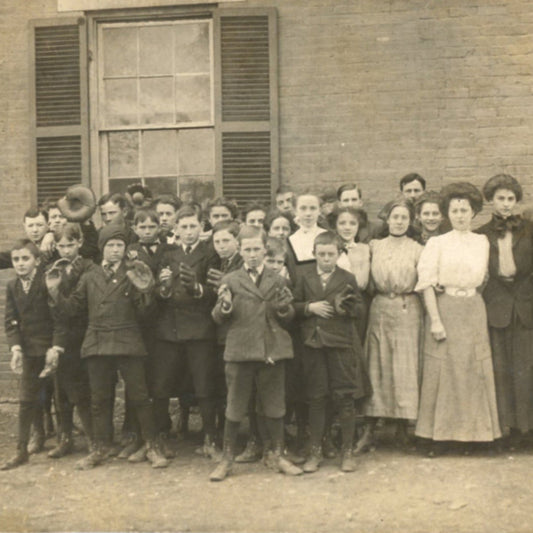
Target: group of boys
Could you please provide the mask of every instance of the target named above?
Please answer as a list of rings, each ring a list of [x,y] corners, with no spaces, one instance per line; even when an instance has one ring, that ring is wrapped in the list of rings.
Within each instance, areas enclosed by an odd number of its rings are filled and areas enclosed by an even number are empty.
[[[365,309],[354,276],[336,265],[341,248],[337,235],[318,225],[325,200],[309,193],[296,197],[290,189],[278,189],[275,206],[297,229],[286,242],[267,237],[263,224],[267,210],[252,204],[239,224],[235,204],[222,198],[210,202],[206,214],[211,230],[205,233],[201,208],[195,204],[183,205],[174,195],[163,195],[136,210],[128,221],[129,204],[122,194],[107,194],[98,201],[103,227],[97,232],[90,220],[78,225],[61,218],[55,226],[50,222],[56,208],[27,211],[24,220],[27,238],[17,241],[9,253],[0,253],[0,268],[14,267],[17,276],[7,286],[5,324],[13,371],[21,374],[17,453],[1,467],[6,470],[28,462],[29,453],[41,450],[44,438],[29,450],[31,428],[42,411],[43,381],[53,379],[60,438],[50,457],[60,457],[72,451],[72,412],[75,405],[89,444],[89,454],[77,463],[78,469],[90,469],[106,461],[113,453],[113,409],[118,372],[125,383],[126,415],[134,438],[120,454],[131,462],[149,460],[154,468],[166,467],[174,453],[167,439],[170,430],[169,401],[192,385],[203,425],[204,441],[201,453],[219,463],[209,477],[215,482],[226,478],[237,455],[239,423],[249,415],[251,429],[262,443],[262,458],[268,468],[290,475],[317,471],[322,460],[322,440],[332,411],[337,414],[342,434],[341,470],[350,472],[356,469],[352,451],[355,427],[355,400],[361,397],[358,357],[362,349],[356,326]],[[309,445],[301,469],[294,454],[286,454],[284,427],[287,404],[309,431]],[[361,190],[354,185],[338,189],[337,200],[341,204],[361,203]],[[217,446],[217,418],[225,407],[222,453]],[[301,390],[286,394],[296,382]]]

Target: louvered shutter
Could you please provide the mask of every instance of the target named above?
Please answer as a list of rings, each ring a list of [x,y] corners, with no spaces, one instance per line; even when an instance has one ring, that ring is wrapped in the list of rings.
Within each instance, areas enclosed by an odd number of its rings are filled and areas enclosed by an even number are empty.
[[[276,11],[272,9],[218,9],[215,14],[215,41],[216,73],[215,77],[216,117],[215,125],[217,146],[217,193],[238,201],[241,206],[251,200],[270,203],[273,191],[278,186],[279,174],[277,45],[277,26]]]
[[[31,25],[31,42],[30,46],[32,105],[31,109],[32,135],[32,151],[33,201],[39,203],[46,199],[56,200],[63,195],[66,188],[70,185],[81,182],[89,184],[88,149],[87,74],[87,60],[86,27],[83,19],[62,18],[47,20],[33,21]]]

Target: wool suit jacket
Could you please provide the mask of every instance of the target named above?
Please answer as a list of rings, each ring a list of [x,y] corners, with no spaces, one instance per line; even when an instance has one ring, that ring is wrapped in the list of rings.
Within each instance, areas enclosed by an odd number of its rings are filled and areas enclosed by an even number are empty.
[[[98,356],[143,356],[147,354],[141,334],[140,324],[145,316],[149,316],[153,309],[153,296],[149,293],[140,293],[127,278],[124,262],[120,266],[112,278],[108,279],[101,265],[83,274],[74,292],[68,297],[60,294],[56,305],[62,314],[73,315],[88,311],[88,325],[81,349],[81,357]]]
[[[8,282],[6,289],[5,318],[5,331],[9,347],[20,345],[25,355],[31,357],[44,356],[48,348],[55,346],[65,347],[66,331],[65,324],[55,312],[48,307],[48,294],[44,279],[44,271],[43,267],[38,268],[28,294],[24,293],[21,282],[18,277]]]
[[[486,235],[490,243],[489,260],[489,279],[483,292],[483,296],[486,304],[489,326],[497,328],[503,328],[509,326],[516,314],[523,326],[527,328],[533,328],[533,284],[532,280],[533,264],[533,226],[530,222],[522,220],[519,226],[512,231],[512,246],[513,256],[516,267],[516,274],[512,282],[506,281],[499,276],[499,264],[498,233],[495,229],[494,221],[493,220],[479,228],[477,232]]]
[[[211,260],[212,256],[205,242],[199,242],[190,254],[186,254],[181,245],[166,251],[162,254],[158,267],[158,274],[164,267],[169,267],[172,271],[172,287],[170,296],[166,298],[159,298],[159,318],[156,330],[156,339],[174,342],[181,342],[189,340],[204,340],[216,338],[215,325],[211,316],[211,310],[215,302],[216,296],[206,283],[208,266]],[[179,266],[183,261],[195,271],[197,280],[201,287],[201,296],[197,297],[188,293],[181,283],[179,275]],[[161,294],[158,288],[157,293]]]
[[[273,301],[278,290],[288,285],[286,280],[268,268],[264,268],[258,287],[253,281],[245,269],[241,268],[223,277],[222,282],[228,287],[232,295],[232,305],[229,312],[224,312],[219,300],[213,310],[213,317],[217,324],[221,324],[227,321],[229,325],[226,340],[224,360],[228,362],[263,362],[270,358],[274,361],[293,358],[292,339],[284,327],[293,319],[295,309],[291,306],[286,314],[280,315],[273,306]]]
[[[330,347],[349,348],[355,345],[360,346],[360,341],[356,327],[356,320],[364,315],[365,306],[354,276],[345,270],[336,266],[324,289],[315,265],[308,265],[303,269],[298,277],[294,291],[294,306],[297,318],[301,319],[300,326],[304,345],[316,348],[323,347]],[[356,318],[343,315],[335,314],[328,319],[307,313],[307,307],[309,303],[327,300],[333,307],[335,298],[348,284],[355,290],[356,299],[353,305],[353,312]]]
[[[157,275],[157,271],[163,256],[167,252],[171,250],[176,249],[175,245],[165,243],[165,242],[158,243],[154,253],[150,254],[140,242],[136,242],[128,245],[126,255],[128,259],[133,260],[137,259],[142,261],[148,265],[155,277]]]

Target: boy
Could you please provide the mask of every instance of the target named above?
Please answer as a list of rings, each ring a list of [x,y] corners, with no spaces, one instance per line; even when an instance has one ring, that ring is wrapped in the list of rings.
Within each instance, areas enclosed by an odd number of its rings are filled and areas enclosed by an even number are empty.
[[[354,320],[364,311],[363,302],[352,274],[336,266],[341,244],[336,234],[328,231],[320,234],[315,238],[313,251],[317,264],[308,265],[300,271],[294,293],[296,314],[301,320],[301,333],[303,344],[303,366],[306,394],[309,406],[310,444],[310,454],[303,467],[304,472],[309,473],[318,470],[322,457],[321,443],[325,432],[327,399],[331,397],[334,408],[338,409],[343,441],[341,471],[350,472],[356,468],[352,453],[352,445],[355,429],[355,412],[354,399],[359,398],[357,357],[362,351]]]
[[[159,263],[159,287],[157,292],[160,299],[160,311],[155,333],[156,338],[153,361],[153,393],[157,431],[164,434],[166,428],[170,398],[175,396],[175,382],[189,369],[192,376],[195,396],[198,400],[204,431],[204,442],[202,453],[208,457],[217,457],[215,445],[214,378],[216,366],[216,338],[215,327],[210,314],[214,299],[213,291],[207,287],[207,272],[211,257],[207,243],[199,240],[202,228],[198,212],[191,206],[185,206],[178,210],[176,228],[180,242],[179,246],[168,250],[163,254]]]
[[[108,193],[99,198],[98,205],[103,226],[99,231],[104,227],[111,224],[118,225],[122,225],[126,236],[126,245],[137,241],[137,237],[130,226],[130,222],[128,219],[130,211],[130,205],[126,197],[119,193]]]
[[[291,475],[302,474],[301,470],[284,458],[283,418],[285,413],[285,360],[293,357],[290,335],[281,327],[292,319],[294,311],[290,304],[292,297],[284,279],[263,266],[266,252],[266,235],[263,229],[244,225],[239,233],[240,253],[244,262],[242,268],[225,276],[219,289],[219,297],[212,314],[217,323],[229,322],[229,326],[224,355],[227,388],[228,388],[223,458],[209,478],[213,481],[221,481],[229,474],[235,455],[235,450],[240,422],[246,415],[254,383],[256,388],[256,407],[258,422],[265,446],[265,462],[271,469]]]
[[[133,270],[127,271],[124,260],[127,238],[122,225],[109,224],[101,229],[98,242],[103,258],[101,266],[83,274],[77,287],[70,297],[66,298],[60,293],[60,277],[56,269],[49,270],[46,280],[51,299],[64,315],[73,315],[88,310],[88,328],[81,348],[81,357],[86,359],[90,385],[94,443],[94,450],[77,464],[78,469],[90,469],[104,462],[108,456],[112,438],[112,401],[117,371],[121,373],[128,391],[130,401],[135,410],[144,440],[147,444],[147,457],[154,468],[167,467],[168,462],[156,444],[152,408],[146,383],[144,361],[146,353],[139,327],[139,317],[151,312],[153,277],[148,267],[140,261],[134,262]]]
[[[73,428],[73,406],[76,406],[84,432],[90,443],[92,439],[92,425],[90,409],[90,396],[88,376],[80,358],[81,347],[87,328],[87,314],[83,313],[77,316],[68,316],[66,322],[66,334],[65,351],[60,358],[55,382],[56,392],[56,398],[61,399],[58,407],[60,427],[58,445],[47,454],[49,458],[59,458],[72,452],[73,448],[72,432]],[[89,259],[81,257],[80,253],[83,243],[83,233],[79,224],[67,222],[55,229],[54,234],[55,247],[60,257],[61,269],[61,284],[60,289],[65,297],[69,296],[75,288],[79,280],[84,273],[96,268],[95,264]]]
[[[288,273],[286,267],[287,248],[285,243],[282,239],[274,237],[268,237],[266,247],[265,266],[269,268],[279,275],[288,280]]]
[[[170,194],[164,194],[157,197],[152,204],[153,209],[155,209],[159,217],[160,229],[160,239],[168,244],[177,244],[177,238],[174,232],[175,228],[177,211],[181,208],[182,204],[181,200],[176,195]]]
[[[276,191],[275,196],[275,206],[279,211],[283,213],[288,214],[293,217],[295,213],[296,197],[295,193],[289,186],[285,185],[280,185]]]
[[[266,216],[266,209],[260,204],[256,202],[252,202],[246,206],[243,215],[244,224],[261,228],[264,228],[264,223]]]
[[[18,374],[22,374],[20,386],[17,453],[0,468],[4,470],[14,468],[27,462],[29,457],[28,447],[31,425],[40,407],[39,400],[41,389],[40,375],[46,364],[52,367],[56,365],[65,344],[65,330],[60,321],[55,320],[48,306],[48,296],[44,280],[44,269],[40,262],[39,251],[35,244],[27,238],[16,242],[11,251],[11,260],[17,276],[14,280],[9,281],[6,291],[5,328],[8,344],[12,354],[11,369]]]

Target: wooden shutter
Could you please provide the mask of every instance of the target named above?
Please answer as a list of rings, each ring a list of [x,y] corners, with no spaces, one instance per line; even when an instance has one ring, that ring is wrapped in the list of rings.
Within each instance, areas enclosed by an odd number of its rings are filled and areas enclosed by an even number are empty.
[[[279,173],[277,43],[277,22],[275,9],[221,9],[215,11],[215,111],[217,193],[236,200],[242,205],[251,200],[270,203],[273,193],[279,182]]]
[[[86,28],[84,18],[62,18],[31,22],[30,64],[32,97],[31,104],[32,143],[31,152],[33,185],[32,198],[34,203],[40,203],[46,199],[57,200],[69,185],[80,183],[89,184],[88,114],[87,99],[87,59]]]

